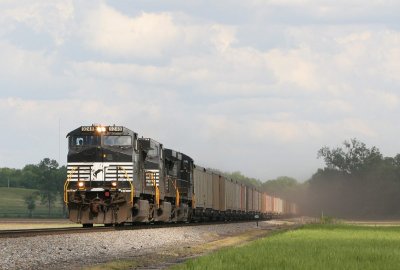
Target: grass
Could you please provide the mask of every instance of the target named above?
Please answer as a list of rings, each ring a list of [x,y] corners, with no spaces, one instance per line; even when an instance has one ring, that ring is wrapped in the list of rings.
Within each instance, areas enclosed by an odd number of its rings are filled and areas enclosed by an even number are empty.
[[[364,269],[398,269],[400,264],[400,227],[367,227],[363,226],[323,224],[324,225],[308,225],[300,229],[289,231],[258,240],[244,246],[223,249],[206,256],[191,260],[171,268],[176,270],[181,269]]]
[[[29,213],[26,205],[24,201],[26,196],[31,194],[37,191],[32,189],[14,188],[0,187],[0,218],[24,218],[28,217]],[[46,205],[42,205],[39,196],[36,200],[36,207],[33,212],[33,218],[43,218],[48,217],[48,209]],[[51,217],[62,217],[62,202],[59,200],[57,200],[54,205],[51,209]]]

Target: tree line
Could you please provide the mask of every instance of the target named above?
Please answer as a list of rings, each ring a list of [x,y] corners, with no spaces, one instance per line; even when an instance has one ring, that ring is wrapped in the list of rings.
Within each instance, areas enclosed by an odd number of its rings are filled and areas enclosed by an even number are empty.
[[[400,153],[392,157],[384,157],[376,146],[370,147],[356,139],[351,139],[343,142],[342,146],[331,148],[324,146],[317,152],[317,157],[324,159],[325,167],[317,170],[310,179],[302,183],[293,178],[285,176],[265,181],[247,177],[239,172],[229,173],[221,172],[227,177],[246,184],[251,185],[266,193],[298,203],[301,214],[312,216],[326,215],[341,218],[362,218],[366,219],[381,218],[400,218]]]
[[[24,198],[27,208],[31,216],[36,206],[36,198],[40,198],[41,203],[47,207],[49,216],[56,200],[62,200],[63,196],[63,186],[67,174],[67,170],[65,166],[59,166],[57,161],[49,158],[45,158],[37,164],[30,164],[25,166],[21,169],[5,168],[0,168],[0,187],[27,188],[37,190]]]
[[[378,148],[374,146],[369,148],[365,144],[355,139],[343,142],[343,146],[334,148],[324,147],[319,150],[318,157],[323,159],[326,165],[324,169],[320,169],[305,183],[307,187],[299,199],[306,213],[314,215],[324,212],[328,215],[346,218],[400,218],[400,153],[393,157],[384,157]]]
[[[265,182],[258,179],[245,176],[240,172],[219,172],[226,177],[256,188],[271,195],[280,197],[298,204],[301,214],[313,216],[318,216],[322,214],[342,218],[400,218],[400,153],[393,157],[384,157],[376,146],[370,147],[354,138],[343,142],[343,146],[334,148],[322,147],[317,154],[318,158],[322,158],[325,163],[325,167],[317,170],[310,179],[301,184],[294,178],[283,176]],[[29,211],[34,210],[36,195],[40,198],[42,203],[48,207],[49,214],[54,203],[58,198],[62,200],[64,183],[67,173],[66,166],[61,166],[54,160],[46,158],[36,164],[27,165],[22,169],[0,168],[0,187],[16,187],[34,189],[38,191],[31,196],[24,199]]]
[[[231,179],[240,183],[256,188],[262,192],[265,192],[271,195],[278,197],[287,198],[291,198],[292,193],[297,192],[301,185],[296,179],[286,176],[281,176],[274,179],[265,181],[261,181],[260,179],[248,177],[243,174],[239,171],[231,172],[224,172],[214,169],[209,169],[216,172],[226,177],[226,178]]]

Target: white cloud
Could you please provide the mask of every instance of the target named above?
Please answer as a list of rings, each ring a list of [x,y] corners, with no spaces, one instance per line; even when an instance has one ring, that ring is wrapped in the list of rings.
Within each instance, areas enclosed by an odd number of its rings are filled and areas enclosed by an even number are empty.
[[[378,134],[371,125],[364,120],[363,119],[351,118],[345,118],[344,120],[339,123],[339,128],[341,128],[342,129],[344,134],[348,133],[347,137],[351,137],[353,135],[364,137],[376,137]]]
[[[71,30],[70,28],[74,17],[74,8],[73,1],[69,0],[65,1],[58,1],[40,0],[38,1],[18,1],[18,3],[14,1],[4,2],[0,5],[2,7],[2,19],[0,19],[0,24],[7,25],[9,30],[8,32],[16,27],[16,23],[20,23],[36,32],[43,32],[51,35],[56,45],[62,45],[66,37],[70,34]]]
[[[148,13],[144,12],[140,15],[136,17],[130,17],[105,4],[101,4],[98,8],[90,12],[82,26],[81,33],[88,48],[99,51],[105,54],[121,56],[130,56],[142,58],[150,58],[159,57],[176,43],[179,36],[179,29],[175,26],[171,14],[165,13]]]
[[[362,24],[375,23],[380,23],[397,24],[396,16],[400,8],[400,3],[395,0],[374,0],[366,2],[359,0],[345,1],[347,0],[329,0],[325,1],[311,0],[274,0],[270,1],[254,0],[249,3],[251,11],[258,15],[255,17],[262,21],[266,22],[270,21],[301,25],[312,25],[330,23],[338,25],[362,23]]]
[[[52,64],[54,61],[54,57],[51,55],[47,55],[42,51],[32,51],[21,49],[7,42],[0,42],[0,55],[2,60],[0,63],[0,70],[4,78],[11,79],[16,81],[24,79],[32,79],[45,81],[46,80],[51,80],[51,74]]]
[[[319,78],[316,71],[318,62],[311,58],[316,56],[306,48],[301,48],[288,51],[284,51],[277,49],[269,51],[266,57],[268,63],[268,67],[272,69],[280,84],[292,84],[306,91],[314,91],[320,89]]]
[[[229,48],[236,40],[235,34],[235,30],[234,28],[221,25],[212,25],[211,28],[212,38],[211,36],[211,41],[220,52],[223,52]]]
[[[366,93],[369,99],[369,103],[371,104],[371,107],[375,107],[377,111],[379,110],[384,111],[388,110],[391,111],[395,110],[399,108],[400,101],[400,97],[398,92],[397,94],[392,92],[375,90],[371,90]]]
[[[340,115],[340,113],[348,114],[354,112],[354,108],[352,104],[348,101],[336,99],[331,99],[333,100],[327,100],[321,101],[319,105],[319,109],[326,112],[337,115]]]
[[[351,34],[344,37],[340,37],[336,39],[336,42],[341,45],[346,45],[351,44],[368,41],[369,40],[371,39],[371,32],[367,31],[363,31],[365,32],[357,33],[351,33]]]

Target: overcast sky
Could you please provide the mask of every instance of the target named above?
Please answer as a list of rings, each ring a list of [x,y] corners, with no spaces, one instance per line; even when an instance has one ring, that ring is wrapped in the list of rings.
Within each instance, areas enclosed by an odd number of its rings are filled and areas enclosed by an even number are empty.
[[[305,181],[324,163],[317,159],[317,151],[323,146],[337,147],[346,139],[357,138],[370,146],[376,145],[386,157],[400,153],[400,1],[382,0],[330,0],[164,1],[108,1],[0,0],[0,167],[22,167],[28,163],[37,163],[44,157],[55,158],[65,165],[67,149],[66,134],[79,126],[95,123],[123,125],[146,137],[152,137],[166,146],[188,154],[200,165],[228,171],[240,171],[248,176],[265,180],[284,175]]]

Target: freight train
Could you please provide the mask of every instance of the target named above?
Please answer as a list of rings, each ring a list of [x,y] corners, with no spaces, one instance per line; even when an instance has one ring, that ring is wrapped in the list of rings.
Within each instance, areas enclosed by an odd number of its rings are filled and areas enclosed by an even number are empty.
[[[151,138],[139,138],[137,133],[123,126],[107,126],[94,124],[90,126],[82,126],[68,133],[67,178],[64,185],[64,201],[68,208],[69,219],[86,227],[91,227],[95,224],[102,224],[108,226],[139,222],[184,222],[208,220],[265,219],[279,216],[296,214],[297,210],[296,204],[269,195],[260,191],[253,187],[237,182],[211,170],[198,166],[190,156],[171,149],[165,148],[162,144]]]

